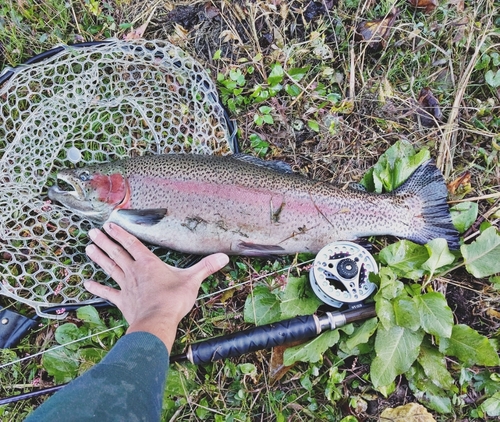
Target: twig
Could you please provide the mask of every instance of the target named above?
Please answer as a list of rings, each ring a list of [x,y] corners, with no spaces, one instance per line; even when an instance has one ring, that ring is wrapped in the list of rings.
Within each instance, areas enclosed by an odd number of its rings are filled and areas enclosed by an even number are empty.
[[[480,196],[457,200],[448,201],[449,204],[461,203],[463,202],[478,201],[488,199],[496,198],[500,198],[500,192],[497,192],[497,193]]]

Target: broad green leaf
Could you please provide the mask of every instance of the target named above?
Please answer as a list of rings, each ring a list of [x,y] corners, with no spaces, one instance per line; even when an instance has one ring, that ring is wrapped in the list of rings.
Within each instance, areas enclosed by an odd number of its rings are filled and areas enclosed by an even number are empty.
[[[379,320],[382,326],[387,330],[396,325],[396,319],[393,305],[391,301],[382,297],[380,298],[376,298],[376,313]]]
[[[195,381],[197,367],[192,364],[188,363],[181,366],[183,367],[179,369],[173,365],[170,366],[164,394],[165,396],[186,397],[196,389],[197,385]]]
[[[402,296],[395,299],[393,304],[394,308],[394,313],[395,317],[396,325],[407,328],[413,331],[415,331],[419,329],[421,325],[419,316],[417,311],[417,307],[414,301],[410,297],[406,296]]]
[[[367,343],[377,328],[378,322],[378,318],[370,318],[362,323],[359,327],[355,328],[353,333],[346,341],[342,343],[342,348],[345,353],[354,354],[358,354],[356,348],[361,344]]]
[[[467,271],[477,278],[487,277],[500,272],[500,236],[495,227],[489,227],[473,242],[470,245],[461,245],[461,251],[464,258]]]
[[[219,49],[213,54],[213,60],[219,60],[221,57],[222,51],[223,50]]]
[[[399,186],[415,171],[417,167],[425,162],[430,158],[430,154],[428,150],[424,149],[417,153],[409,142],[405,141],[398,141],[383,154],[373,168],[364,177],[361,182],[369,191],[372,186],[376,192],[380,193],[384,190],[391,191],[395,189]]]
[[[496,392],[498,393],[493,394],[493,396],[485,400],[481,405],[481,407],[486,414],[491,417],[498,416],[500,416],[500,392]]]
[[[391,267],[395,274],[401,277],[416,280],[420,279],[423,275],[424,271],[421,267],[424,262],[428,260],[429,254],[425,246],[419,245],[407,240],[401,240],[384,248],[379,254],[379,257],[382,263]]]
[[[429,381],[428,380],[426,385],[423,390],[413,391],[414,395],[420,402],[424,403],[426,407],[440,413],[445,413],[443,414],[451,413],[453,409],[451,399],[447,396],[447,392]]]
[[[396,376],[406,372],[411,366],[418,356],[421,344],[424,334],[423,330],[414,331],[401,327],[395,326],[387,330],[382,327],[378,329],[375,340],[375,346],[376,356],[371,365],[370,375],[373,385],[376,388],[388,385],[393,382]]]
[[[500,69],[499,69],[495,72],[492,70],[488,70],[485,75],[485,80],[487,84],[494,88],[496,88],[500,87]]]
[[[253,291],[253,294],[249,295],[246,300],[244,310],[244,321],[250,323],[257,325],[262,325],[281,320],[280,304],[277,297],[264,286],[256,286]]]
[[[266,114],[262,116],[262,118],[264,122],[265,123],[269,124],[273,124],[274,122],[274,120],[272,116]]]
[[[437,238],[439,239],[434,239],[428,242],[425,246],[429,254],[429,258],[426,262],[422,264],[422,268],[429,272],[429,279],[432,278],[436,270],[445,266],[451,264],[455,261],[455,257],[449,250],[448,245],[446,240],[441,238]]]
[[[297,68],[292,68],[287,71],[288,75],[296,82],[300,81],[307,73],[310,69],[310,65],[305,67]]]
[[[415,363],[405,374],[409,384],[409,386],[416,398],[421,402],[425,404],[427,408],[432,409],[440,413],[450,413],[452,410],[452,404],[450,398],[449,399],[451,391],[442,388],[438,386],[428,377],[419,363]]]
[[[380,280],[379,285],[379,289],[375,296],[375,299],[379,298],[392,299],[400,295],[404,288],[404,284],[398,280],[396,276],[390,268],[384,267],[380,269],[378,275],[372,276],[376,279]]]
[[[86,347],[88,348],[81,348],[79,351],[80,359],[79,372],[78,370],[79,376],[85,372],[96,364],[100,362],[104,357],[108,351],[100,348]]]
[[[495,372],[492,372],[487,369],[485,369],[480,372],[474,375],[474,389],[477,391],[482,391],[488,396],[490,396],[497,392],[500,392],[500,375]]]
[[[289,277],[287,284],[281,298],[280,311],[281,309],[281,319],[286,319],[294,317],[298,315],[309,315],[315,312],[322,303],[317,297],[310,286],[307,275],[300,277]]]
[[[338,330],[331,330],[333,331],[328,331],[316,337],[305,344],[287,348],[284,353],[284,365],[289,366],[298,361],[307,362],[316,362],[320,361],[324,352],[336,344],[339,340],[339,334]]]
[[[105,329],[106,327],[104,323],[101,319],[98,312],[94,307],[89,305],[82,307],[77,310],[77,318],[78,318],[89,324],[90,328],[94,328]]]
[[[423,295],[415,296],[413,299],[416,305],[420,319],[420,326],[428,333],[443,338],[448,338],[452,335],[453,319],[453,314],[447,303],[446,299],[441,293],[435,292],[430,292]]]
[[[490,55],[493,61],[492,62],[493,65],[496,66],[500,66],[500,54],[496,52],[491,52]]]
[[[74,341],[80,339],[83,335],[78,327],[73,323],[66,323],[61,325],[56,329],[55,336],[56,341],[61,345],[65,345],[69,349],[75,350],[79,348],[82,344],[67,344]]]
[[[279,84],[280,84],[283,79],[284,75],[284,72],[282,67],[281,64],[277,63],[273,65],[272,64],[272,69],[267,81],[270,86],[275,86]]]
[[[287,94],[293,97],[297,97],[302,91],[302,89],[296,85],[292,85],[286,84],[285,86],[285,90]]]
[[[247,375],[255,376],[257,373],[257,369],[255,365],[251,363],[242,363],[237,366],[239,370],[240,370],[242,374]]]
[[[358,419],[355,417],[351,415],[347,416],[341,419],[339,422],[358,422]]]
[[[463,233],[476,221],[478,213],[478,207],[477,203],[473,202],[464,202],[457,204],[450,209],[453,224],[457,230],[461,233]]]
[[[53,376],[55,381],[58,383],[68,382],[78,375],[79,363],[79,355],[78,350],[75,352],[64,347],[47,351],[43,356],[42,364],[49,375]]]
[[[418,361],[422,367],[425,374],[434,384],[441,388],[449,390],[456,389],[453,378],[447,369],[446,364],[445,356],[436,349],[428,340],[424,340],[421,346],[420,353],[418,357]]]
[[[319,123],[315,120],[308,120],[308,122],[307,123],[310,129],[318,133],[320,130]]]
[[[490,341],[484,336],[466,325],[460,324],[453,327],[451,338],[440,338],[439,350],[443,353],[459,358],[461,362],[468,366],[476,364],[487,366],[494,366],[500,364],[500,360],[495,349]]]

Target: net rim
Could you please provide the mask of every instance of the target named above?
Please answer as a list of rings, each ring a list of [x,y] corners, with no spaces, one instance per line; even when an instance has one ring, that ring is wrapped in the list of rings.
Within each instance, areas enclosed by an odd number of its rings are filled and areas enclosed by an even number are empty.
[[[114,38],[110,38],[102,41],[92,41],[70,44],[62,44],[31,57],[24,62],[13,67],[9,66],[6,67],[0,71],[0,88],[14,76],[18,72],[28,66],[40,63],[44,61],[52,58],[58,54],[63,52],[71,48],[81,49],[91,47],[99,48],[113,43],[118,41],[123,44],[129,44],[131,50],[134,48],[147,48],[146,46],[142,46]],[[224,119],[228,129],[228,142],[234,154],[240,153],[239,143],[237,137],[237,126],[235,122],[231,120],[228,112],[220,100],[220,98],[215,98],[222,110]],[[151,42],[160,41],[162,40],[150,40]],[[147,43],[148,40],[142,40]]]

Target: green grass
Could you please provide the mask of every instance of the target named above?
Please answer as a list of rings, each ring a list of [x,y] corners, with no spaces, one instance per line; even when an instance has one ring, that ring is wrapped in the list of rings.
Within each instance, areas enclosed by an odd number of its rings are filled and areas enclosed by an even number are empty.
[[[203,20],[187,33],[166,18],[176,2],[158,4],[144,37],[168,39],[205,64],[217,84],[223,101],[238,126],[242,150],[264,158],[284,160],[305,176],[343,183],[358,181],[389,147],[404,139],[417,151],[427,149],[450,182],[468,170],[471,180],[449,197],[454,200],[470,199],[478,207],[464,236],[469,243],[499,221],[500,87],[500,5],[495,0],[441,1],[435,11],[428,14],[413,10],[407,1],[382,1],[346,0],[309,22],[305,17],[307,2],[280,1],[226,2],[215,0],[210,3],[224,13]],[[432,354],[433,346],[446,341],[440,334],[426,335],[418,360],[387,386],[374,385],[375,336],[366,323],[339,332],[338,342],[325,350],[315,362],[296,362],[287,370],[281,369],[280,350],[264,351],[203,366],[173,365],[165,395],[163,420],[268,421],[339,421],[378,420],[382,409],[421,399],[437,420],[494,420],[500,387],[494,352],[481,362],[466,363],[467,356]],[[82,0],[74,1],[5,1],[0,7],[0,66],[14,66],[59,43],[97,40],[126,34],[132,23],[136,27],[147,21],[153,9],[144,2]],[[202,284],[202,299],[181,325],[174,353],[181,352],[188,343],[253,326],[246,311],[257,302],[260,294],[266,294],[277,315],[282,315],[286,280],[308,274],[291,256],[277,260],[234,258],[227,269]],[[387,297],[382,288],[378,300],[386,300],[399,310],[410,302],[423,303],[441,293],[452,309],[454,326],[463,324],[476,330],[484,347],[497,348],[500,335],[499,274],[475,278],[459,253],[448,266],[427,269],[416,263],[420,276],[413,279],[400,273],[392,260],[394,239],[372,239],[385,271],[380,281],[400,290],[398,297]],[[28,390],[35,379],[46,385],[61,381],[69,374],[38,358],[0,369],[1,397]],[[2,362],[56,346],[56,330],[74,330],[44,319],[42,328],[28,337],[13,351],[3,351]],[[379,51],[371,51],[364,42],[352,42],[359,23],[385,17],[395,6],[400,12]],[[120,333],[112,333],[74,349],[71,377],[94,363],[96,356],[111,347]],[[425,127],[417,120],[419,91],[428,86],[440,104],[443,118],[433,127]],[[94,333],[118,323],[119,312],[102,313],[100,323],[84,314],[72,321]],[[21,421],[41,399],[0,408],[1,421]],[[436,257],[444,251],[434,246],[405,252],[409,262],[417,262],[418,253]],[[425,371],[431,368],[449,373],[447,389]],[[415,320],[405,318],[389,328],[415,326]],[[14,308],[28,313],[26,307],[10,303]],[[311,257],[298,256],[299,264]]]

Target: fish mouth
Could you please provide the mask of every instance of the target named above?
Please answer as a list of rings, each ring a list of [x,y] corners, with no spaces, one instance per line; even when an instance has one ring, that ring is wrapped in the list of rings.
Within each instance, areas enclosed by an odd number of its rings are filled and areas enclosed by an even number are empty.
[[[48,194],[50,199],[57,199],[62,196],[66,196],[70,195],[77,199],[84,199],[85,195],[83,190],[78,184],[74,184],[68,179],[64,177],[64,175],[59,174],[57,177],[57,183],[49,189]]]
[[[99,204],[88,198],[84,189],[78,182],[72,179],[71,175],[59,174],[57,178],[57,184],[49,188],[48,195],[51,200],[59,203],[81,217],[86,218],[98,223],[104,223],[109,215],[109,211],[105,210],[98,206]]]

